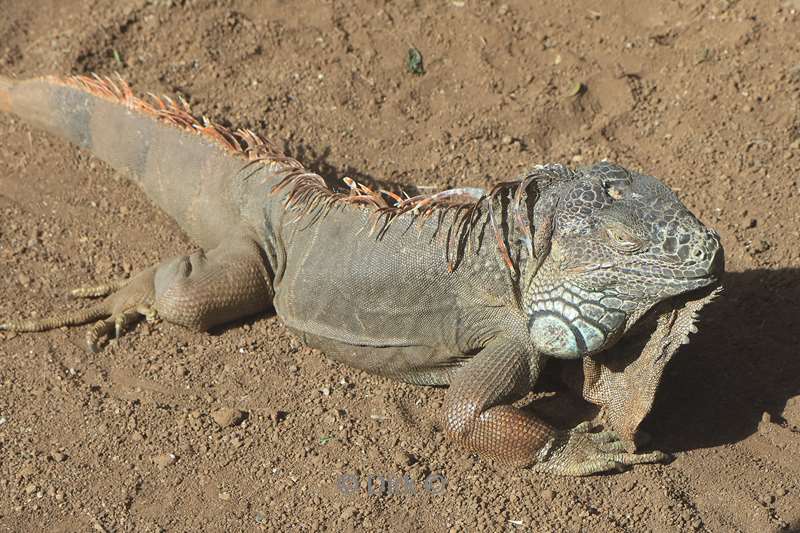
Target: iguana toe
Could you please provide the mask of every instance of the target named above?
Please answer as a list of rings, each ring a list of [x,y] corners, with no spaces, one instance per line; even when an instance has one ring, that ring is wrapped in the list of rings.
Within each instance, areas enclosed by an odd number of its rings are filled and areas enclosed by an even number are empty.
[[[618,434],[614,431],[602,431],[597,433],[591,433],[589,434],[593,441],[598,444],[620,442],[620,438]]]
[[[624,442],[618,441],[609,441],[607,442],[600,442],[598,447],[601,451],[609,453],[616,453],[628,451]]]
[[[105,284],[80,288],[70,291],[71,296],[78,298],[86,298],[105,297],[100,301],[86,309],[59,312],[49,317],[38,319],[13,320],[0,324],[0,330],[20,332],[40,332],[67,326],[76,326],[96,321],[86,334],[86,344],[89,351],[96,352],[100,350],[103,338],[113,336],[118,338],[143,315],[149,322],[157,319],[157,314],[151,305],[154,299],[153,276],[153,268],[144,271],[130,280],[113,281]]]
[[[125,286],[128,282],[128,280],[119,280],[104,284],[77,288],[70,291],[70,295],[75,298],[94,298],[107,296]]]
[[[74,311],[62,312],[50,317],[39,319],[33,319],[11,320],[4,323],[0,324],[0,330],[19,332],[40,332],[67,326],[73,326],[83,324],[104,316],[107,314],[102,306],[98,304],[87,309],[83,309]]]
[[[589,420],[582,422],[575,426],[571,431],[574,433],[589,433],[599,425],[596,422]]]

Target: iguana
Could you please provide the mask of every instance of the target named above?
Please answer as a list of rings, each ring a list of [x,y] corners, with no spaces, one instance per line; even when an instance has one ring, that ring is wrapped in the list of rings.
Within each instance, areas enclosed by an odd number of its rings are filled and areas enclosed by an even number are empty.
[[[304,342],[339,361],[373,373],[418,384],[449,386],[441,414],[446,435],[479,454],[546,473],[585,475],[667,459],[662,452],[635,453],[636,428],[650,409],[665,364],[694,328],[695,312],[716,294],[723,271],[723,253],[718,234],[700,223],[662,182],[605,161],[579,170],[559,165],[538,166],[517,179],[497,185],[489,192],[469,187],[410,196],[345,179],[333,186],[249,130],[231,130],[192,115],[184,102],[165,98],[138,99],[122,79],[75,76],[18,81],[0,76],[0,108],[73,143],[129,175],[203,250],[166,260],[126,280],[73,291],[76,296],[105,297],[91,307],[42,319],[7,320],[0,330],[38,331],[96,321],[87,334],[88,348],[97,350],[105,336],[118,335],[143,316],[203,330],[272,308]],[[583,360],[583,396],[601,405],[611,429],[596,431],[591,422],[569,430],[558,430],[513,404],[531,391],[548,359]],[[641,354],[625,353],[620,338],[643,324],[651,328]]]

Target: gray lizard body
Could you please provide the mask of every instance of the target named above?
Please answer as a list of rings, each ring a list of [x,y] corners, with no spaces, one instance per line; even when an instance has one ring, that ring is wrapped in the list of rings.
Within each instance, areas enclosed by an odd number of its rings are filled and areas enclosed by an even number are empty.
[[[698,309],[713,296],[724,266],[718,235],[701,224],[660,181],[606,162],[575,171],[555,164],[538,168],[489,192],[461,188],[407,199],[350,182],[338,191],[249,131],[234,132],[194,119],[185,107],[166,100],[143,101],[134,97],[124,82],[90,78],[44,79],[16,82],[0,76],[0,106],[88,150],[131,176],[157,205],[170,214],[204,251],[167,260],[124,283],[76,291],[77,296],[107,296],[93,307],[47,319],[6,321],[0,329],[31,331],[95,321],[86,338],[94,350],[105,335],[120,333],[141,314],[202,330],[271,308],[309,345],[346,364],[413,383],[449,386],[442,417],[447,434],[479,453],[548,472],[582,475],[665,458],[660,452],[632,454],[637,427],[650,408],[664,366],[692,329]],[[560,432],[511,404],[531,390],[548,358],[584,360],[583,396],[603,407],[615,431],[591,432],[584,426]],[[630,329],[645,322],[652,325],[651,339],[638,357],[616,352],[617,343]]]

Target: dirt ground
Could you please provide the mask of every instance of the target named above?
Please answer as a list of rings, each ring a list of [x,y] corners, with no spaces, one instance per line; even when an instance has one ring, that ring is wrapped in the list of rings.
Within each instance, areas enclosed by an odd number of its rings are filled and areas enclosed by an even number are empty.
[[[487,186],[545,162],[583,164],[606,158],[663,178],[698,216],[721,233],[728,258],[725,296],[705,310],[700,332],[673,360],[655,409],[645,424],[655,446],[676,455],[672,464],[640,466],[624,473],[580,479],[551,477],[496,466],[445,442],[437,417],[445,391],[398,384],[343,367],[300,345],[274,316],[257,317],[214,334],[196,334],[169,324],[144,325],[96,355],[83,350],[83,328],[36,334],[0,334],[0,527],[8,531],[430,530],[435,531],[800,531],[800,203],[800,3],[753,0],[560,2],[488,1],[129,0],[0,0],[0,73],[25,77],[51,73],[121,73],[140,92],[180,94],[200,113],[266,134],[311,167],[328,176],[363,176],[440,186]],[[19,318],[79,304],[63,297],[74,286],[122,277],[194,246],[141,192],[97,160],[6,115],[0,117],[0,316]],[[370,475],[410,478],[402,493],[376,495]],[[412,76],[405,67],[411,45],[423,53],[425,74]],[[568,399],[559,393],[541,399],[543,410],[553,412]]]

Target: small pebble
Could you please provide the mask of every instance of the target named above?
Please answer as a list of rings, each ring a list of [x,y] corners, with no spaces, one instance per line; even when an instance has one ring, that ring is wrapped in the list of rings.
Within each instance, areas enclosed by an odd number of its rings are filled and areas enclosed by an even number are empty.
[[[51,456],[54,461],[57,462],[61,462],[65,461],[67,457],[64,453],[58,452],[54,452]]]
[[[32,483],[30,483],[25,487],[24,492],[28,495],[30,495],[36,492],[37,488],[36,484]]]
[[[553,490],[549,489],[545,489],[540,492],[540,497],[543,501],[548,502],[552,502],[555,497],[555,493]]]
[[[229,501],[231,498],[230,494],[227,492],[221,492],[220,494],[219,492],[218,498],[223,501]]]
[[[163,454],[159,454],[152,457],[152,462],[161,468],[164,468],[175,463],[177,458],[174,454],[170,453]]]
[[[247,413],[233,408],[221,408],[212,412],[211,415],[212,419],[221,427],[228,427],[238,425],[247,417]]]
[[[501,139],[501,143],[504,145],[509,145],[513,142],[513,138],[509,135],[504,135]]]
[[[401,450],[397,450],[399,451],[394,452],[393,457],[394,461],[399,465],[403,466],[410,466],[415,462],[415,458],[410,454]]]

